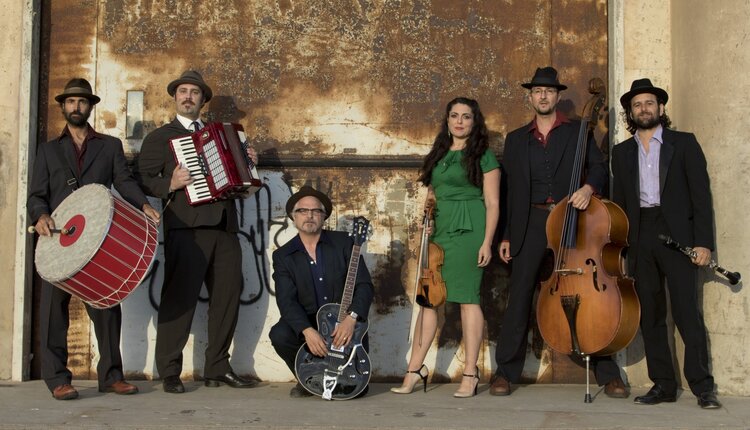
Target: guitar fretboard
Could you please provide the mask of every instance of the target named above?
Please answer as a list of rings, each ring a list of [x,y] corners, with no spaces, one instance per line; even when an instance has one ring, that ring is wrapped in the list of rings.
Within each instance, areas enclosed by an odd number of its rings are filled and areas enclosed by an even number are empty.
[[[361,245],[354,244],[352,251],[352,255],[349,264],[345,286],[337,320],[340,324],[348,315],[348,310],[352,302],[358,267],[360,257]]]

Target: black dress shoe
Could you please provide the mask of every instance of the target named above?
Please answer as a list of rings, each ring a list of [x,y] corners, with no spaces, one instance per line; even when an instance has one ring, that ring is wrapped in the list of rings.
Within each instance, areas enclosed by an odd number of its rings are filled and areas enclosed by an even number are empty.
[[[307,390],[299,383],[297,383],[290,391],[289,395],[293,398],[297,398],[310,397],[314,395]]]
[[[168,376],[163,378],[163,388],[164,392],[177,394],[185,392],[185,388],[179,376],[174,375]]]
[[[713,392],[709,391],[710,392],[705,392],[700,394],[697,398],[697,402],[700,407],[704,409],[716,409],[721,408],[721,404],[718,400],[716,396]]]
[[[256,378],[244,379],[236,375],[232,370],[224,375],[212,378],[206,378],[204,385],[207,387],[218,387],[224,384],[234,388],[251,388],[257,386],[260,381]]]
[[[665,390],[659,385],[654,385],[646,394],[642,396],[638,396],[634,399],[634,403],[638,404],[653,405],[658,404],[664,402],[676,402],[676,393],[670,393]]]

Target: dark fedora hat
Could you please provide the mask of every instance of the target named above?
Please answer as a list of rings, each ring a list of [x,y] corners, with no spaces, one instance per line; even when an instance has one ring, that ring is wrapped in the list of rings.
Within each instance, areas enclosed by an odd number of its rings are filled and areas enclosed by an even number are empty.
[[[631,100],[635,95],[646,93],[654,94],[660,103],[666,104],[668,100],[668,95],[666,91],[660,88],[653,86],[649,78],[641,78],[633,81],[630,91],[626,92],[620,99],[621,105],[626,109],[628,108]]]
[[[286,204],[286,212],[291,219],[295,204],[301,199],[305,197],[311,196],[316,198],[323,204],[325,212],[325,220],[329,217],[332,211],[332,203],[327,195],[309,186],[303,186],[289,198]]]
[[[549,67],[537,68],[531,82],[524,83],[520,86],[529,89],[533,87],[553,87],[559,90],[563,90],[567,89],[567,86],[560,83],[558,79],[558,73],[555,68],[548,66]]]
[[[98,96],[94,95],[90,84],[86,79],[80,78],[73,78],[67,83],[63,92],[55,97],[55,100],[60,103],[64,102],[67,97],[83,97],[88,99],[93,106],[102,100]]]
[[[192,70],[187,70],[177,79],[174,80],[168,84],[167,89],[170,96],[174,96],[178,86],[182,84],[192,84],[200,87],[203,93],[205,102],[208,102],[212,97],[212,90],[206,83],[199,72]]]

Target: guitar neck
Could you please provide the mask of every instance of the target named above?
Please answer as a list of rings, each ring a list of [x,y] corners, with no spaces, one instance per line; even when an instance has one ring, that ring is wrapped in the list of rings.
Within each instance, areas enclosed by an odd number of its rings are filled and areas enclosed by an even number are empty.
[[[352,253],[348,269],[346,281],[337,319],[340,324],[348,315],[348,310],[352,302],[354,290],[360,257],[361,245],[357,245],[355,244],[352,249]]]

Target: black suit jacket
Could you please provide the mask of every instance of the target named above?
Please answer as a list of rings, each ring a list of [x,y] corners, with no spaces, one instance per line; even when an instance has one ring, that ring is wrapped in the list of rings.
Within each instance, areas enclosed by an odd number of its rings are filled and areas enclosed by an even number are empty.
[[[184,127],[176,118],[171,122],[162,126],[147,135],[143,142],[137,164],[136,177],[147,194],[162,199],[164,204],[170,196],[169,189],[172,173],[177,164],[169,145],[169,140],[178,137],[187,135],[192,132]],[[233,200],[223,200],[196,206],[189,205],[185,191],[182,189],[172,193],[173,199],[164,210],[163,217],[164,225],[166,230],[207,226],[214,226],[220,223],[225,212],[227,217],[227,232],[238,232],[238,223],[235,205]]]
[[[521,249],[525,239],[531,202],[531,179],[529,146],[537,143],[530,128],[533,122],[531,122],[509,133],[506,138],[502,162],[502,167],[507,179],[506,207],[507,213],[503,218],[507,224],[504,229],[503,240],[509,240],[511,255],[516,256]],[[568,195],[574,164],[580,121],[570,120],[553,129],[548,136],[549,145],[554,145],[553,162],[553,180],[552,197],[556,203]],[[593,140],[589,139],[587,146],[585,182],[593,187],[596,193],[601,194],[607,182],[607,171],[603,156]]]
[[[314,286],[308,257],[304,250],[298,250],[292,240],[273,252],[273,275],[276,291],[276,300],[282,319],[288,323],[298,335],[305,329],[311,326],[310,321],[318,311]],[[354,241],[346,233],[324,230],[319,246],[322,248],[326,286],[333,294],[333,303],[341,303]],[[357,313],[360,319],[366,319],[374,296],[373,284],[363,258],[360,256],[352,303],[349,310]]]
[[[38,146],[27,203],[27,209],[32,222],[36,223],[42,214],[51,214],[63,200],[73,192],[73,188],[66,183],[73,175],[79,186],[95,183],[109,187],[113,186],[123,198],[141,211],[147,199],[139,187],[127,165],[121,141],[114,137],[98,133],[89,127],[89,134],[81,170],[79,171],[71,137],[65,133],[56,138]]]
[[[693,134],[663,129],[663,143],[661,147],[659,172],[660,180],[660,206],[663,217],[669,229],[666,233],[682,244],[690,247],[699,246],[714,250],[713,216],[712,201],[706,160],[701,148]],[[631,249],[636,249],[638,240],[640,213],[638,149],[637,141],[633,137],[615,146],[612,152],[613,200],[626,212],[629,222],[629,231],[628,240]],[[630,254],[629,259],[632,274],[635,266],[635,258]]]

